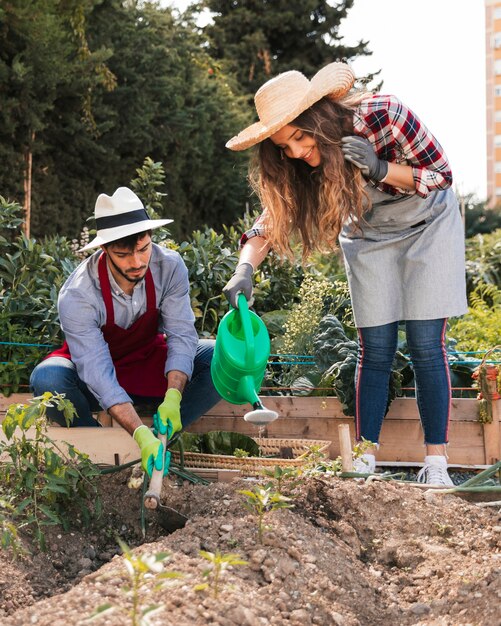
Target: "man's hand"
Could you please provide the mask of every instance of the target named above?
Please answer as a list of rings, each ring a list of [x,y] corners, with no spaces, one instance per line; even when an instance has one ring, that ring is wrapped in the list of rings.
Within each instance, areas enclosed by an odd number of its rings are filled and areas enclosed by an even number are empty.
[[[133,438],[139,446],[141,451],[142,468],[150,477],[154,469],[161,470],[164,462],[164,448],[162,444],[147,426],[143,424],[134,431]]]
[[[182,425],[180,413],[180,406],[182,395],[178,389],[170,388],[166,392],[164,400],[159,406],[157,410],[158,419],[154,419],[154,426],[160,434],[166,434],[170,438],[177,432],[181,431],[183,426]]]
[[[379,159],[370,141],[363,137],[359,136],[348,136],[342,138],[342,149],[345,159],[361,169],[363,174],[368,178],[377,181],[382,181],[386,176],[388,172],[388,162],[383,160]]]
[[[228,282],[223,288],[223,293],[234,308],[238,308],[237,301],[239,293],[243,293],[249,304],[250,307],[252,304],[253,283],[252,278],[254,271],[253,266],[249,263],[242,263],[237,265],[236,270]]]

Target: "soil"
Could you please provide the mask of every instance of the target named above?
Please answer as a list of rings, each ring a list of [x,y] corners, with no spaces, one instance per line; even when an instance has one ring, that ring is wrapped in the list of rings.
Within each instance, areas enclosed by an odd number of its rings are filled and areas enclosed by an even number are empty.
[[[0,552],[0,625],[5,626],[67,626],[76,625],[119,626],[134,624],[190,626],[333,625],[497,626],[501,624],[501,520],[499,507],[482,507],[451,495],[441,495],[406,485],[379,481],[344,480],[326,475],[306,479],[294,490],[293,507],[266,513],[263,543],[258,542],[256,517],[243,506],[244,497],[237,491],[254,488],[255,482],[245,480],[201,486],[164,480],[164,501],[190,518],[186,526],[169,535],[157,524],[154,512],[143,540],[140,522],[141,491],[128,488],[130,469],[99,480],[105,509],[102,517],[89,528],[64,532],[59,527],[48,530],[48,552],[37,552],[12,560],[7,552]],[[163,564],[164,572],[178,572],[181,578],[144,576],[139,591],[139,609],[157,606],[142,622],[131,620],[132,601],[124,559],[116,541],[116,533],[131,547],[134,555],[170,554]],[[200,556],[200,551],[238,554],[248,565],[233,565],[225,571],[215,598],[213,585],[198,591],[209,562]],[[88,620],[102,605],[110,605],[110,609]]]

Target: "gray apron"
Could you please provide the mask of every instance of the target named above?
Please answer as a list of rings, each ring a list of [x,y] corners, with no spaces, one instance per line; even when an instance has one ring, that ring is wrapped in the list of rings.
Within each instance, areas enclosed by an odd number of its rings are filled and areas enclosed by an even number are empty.
[[[372,209],[364,215],[359,228],[352,220],[344,226],[339,238],[345,261],[355,320],[357,327],[370,327],[403,320],[422,320],[455,317],[467,312],[464,247],[464,232],[457,201],[452,189],[434,191],[424,199],[417,195],[395,197],[368,186],[367,190],[372,201]]]

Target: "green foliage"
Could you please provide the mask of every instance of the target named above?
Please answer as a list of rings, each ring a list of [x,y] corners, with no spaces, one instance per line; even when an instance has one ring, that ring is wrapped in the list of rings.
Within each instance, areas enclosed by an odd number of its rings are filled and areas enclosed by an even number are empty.
[[[147,626],[151,623],[149,619],[152,615],[162,605],[149,605],[145,607],[141,606],[141,592],[151,578],[157,584],[164,579],[182,578],[182,574],[175,572],[167,572],[163,570],[163,563],[170,556],[164,552],[153,554],[144,553],[140,555],[134,554],[122,540],[117,540],[123,552],[125,568],[129,579],[129,584],[123,588],[127,599],[131,606],[126,612],[132,626]],[[94,615],[102,615],[104,610],[112,609],[112,605],[99,606]]]
[[[14,238],[13,233],[19,226],[23,210],[18,203],[9,203],[0,196],[0,232],[12,234],[7,237],[0,237],[0,336],[2,341],[11,345],[2,346],[2,358],[0,364],[0,390],[7,395],[18,390],[20,384],[25,384],[34,365],[48,353],[48,348],[38,346],[41,344],[52,345],[60,342],[60,330],[57,318],[57,298],[60,287],[77,264],[69,243],[66,239],[57,236],[39,243],[32,239],[27,239],[21,232]]]
[[[259,446],[254,439],[246,435],[239,433],[227,431],[212,431],[203,434],[183,433],[181,437],[183,449],[188,452],[189,451],[207,454],[234,455],[236,450],[240,450],[240,455],[251,456],[255,457],[260,456],[260,450]],[[177,442],[171,449],[177,450],[181,447]]]
[[[257,518],[258,538],[259,543],[263,544],[264,522],[264,515],[268,512],[284,508],[292,508],[294,505],[290,503],[292,499],[274,491],[269,487],[265,488],[257,486],[252,490],[239,490],[238,492],[246,497],[243,505]]]
[[[467,240],[466,245],[466,268],[468,288],[468,292],[472,291],[479,285],[483,284],[494,285],[501,289],[501,228],[487,235],[479,234],[472,238]]]
[[[231,553],[224,554],[219,552],[218,550],[214,553],[202,550],[198,553],[209,562],[209,567],[203,571],[203,576],[209,579],[207,583],[200,584],[195,586],[195,590],[199,591],[212,588],[213,597],[217,599],[221,589],[221,579],[228,568],[240,565],[248,565],[248,562],[242,559],[239,555]]]
[[[6,495],[0,498],[0,549],[10,551],[14,557],[25,553],[14,519],[15,511],[15,507],[12,502],[13,498],[11,494],[4,494]]]
[[[199,4],[213,12],[213,22],[203,29],[209,40],[211,54],[222,62],[237,79],[238,83],[246,93],[253,95],[262,83],[281,72],[293,69],[302,71],[309,77],[326,63],[338,59],[350,60],[359,55],[368,54],[366,43],[361,42],[355,46],[344,46],[339,36],[339,24],[353,4],[353,0],[344,0],[333,6],[325,0],[297,0],[293,2],[278,0],[271,2],[264,0],[242,0],[237,3],[224,0],[204,0]]]
[[[201,336],[210,336],[215,333],[221,319],[228,310],[228,305],[226,299],[222,293],[222,289],[233,273],[237,260],[236,252],[226,245],[223,236],[218,234],[210,227],[203,231],[194,231],[191,236],[190,241],[184,241],[177,249],[182,256],[188,268],[190,284],[190,292],[192,308],[195,314],[197,330]]]
[[[470,303],[468,313],[464,316],[455,320],[451,324],[450,334],[456,341],[456,349],[462,351],[480,351],[487,350],[501,343],[501,289],[491,284],[479,284],[469,297]]]
[[[165,177],[165,171],[162,163],[153,161],[150,157],[146,157],[141,168],[136,169],[137,177],[131,180],[131,188],[141,199],[151,219],[161,219],[159,213],[162,212],[162,200],[167,194],[158,190],[164,185]]]
[[[41,549],[46,549],[43,528],[49,525],[60,525],[67,529],[77,522],[87,524],[92,516],[100,513],[100,501],[93,480],[99,473],[97,467],[90,462],[88,456],[77,451],[74,446],[67,444],[65,452],[47,434],[46,412],[48,407],[57,407],[63,414],[68,425],[75,416],[74,406],[61,395],[47,392],[25,404],[13,404],[9,406],[2,427],[5,439],[0,445],[0,455],[4,461],[0,466],[0,484],[4,499],[10,499],[13,508],[11,520],[18,528],[22,528],[31,533]],[[32,436],[28,431],[31,427],[34,431]]]
[[[265,485],[265,489],[269,489],[276,492],[281,495],[284,495],[284,489],[287,485],[289,491],[293,491],[296,486],[300,484],[299,476],[300,472],[299,467],[281,466],[276,466],[272,469],[264,468],[261,473],[264,477],[272,479]]]

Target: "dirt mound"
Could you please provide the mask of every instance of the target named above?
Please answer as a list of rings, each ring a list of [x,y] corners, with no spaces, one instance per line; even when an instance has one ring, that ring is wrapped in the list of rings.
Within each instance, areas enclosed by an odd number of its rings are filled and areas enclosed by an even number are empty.
[[[166,537],[155,523],[148,528],[147,542],[134,550],[134,555],[169,553],[163,571],[181,574],[180,578],[143,578],[139,592],[140,607],[157,606],[144,623],[182,626],[285,625],[433,625],[448,626],[501,624],[501,522],[498,510],[481,508],[453,496],[437,496],[415,488],[388,483],[347,481],[325,476],[307,479],[295,491],[292,508],[268,512],[263,543],[258,543],[256,518],[244,506],[239,489],[253,489],[254,483],[247,481],[175,488],[169,480],[165,482],[166,501],[191,518],[186,527]],[[127,475],[102,479],[105,514],[99,525],[85,531],[51,532],[48,552],[12,562],[1,554],[2,626],[55,626],[84,625],[97,608],[108,603],[112,608],[90,622],[99,626],[121,626],[130,622],[131,597],[123,589],[129,579],[115,539],[115,531],[131,546],[142,542],[139,520],[140,493],[127,488]],[[200,551],[238,554],[248,564],[229,567],[221,581],[219,596],[215,599],[212,587],[197,591],[209,562],[200,556]]]

